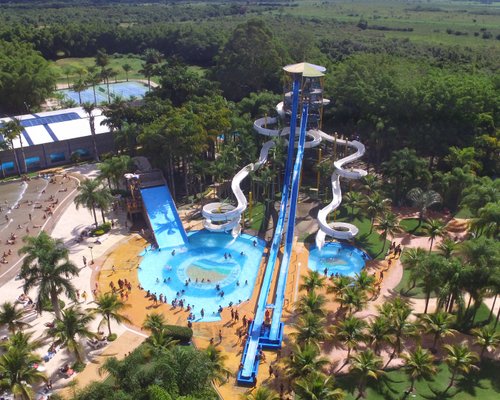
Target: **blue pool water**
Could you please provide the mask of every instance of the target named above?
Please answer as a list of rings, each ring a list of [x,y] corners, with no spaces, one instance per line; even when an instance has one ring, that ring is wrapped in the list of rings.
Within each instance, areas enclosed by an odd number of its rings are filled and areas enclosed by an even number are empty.
[[[194,307],[195,321],[201,321],[200,309],[204,308],[205,314],[203,321],[215,321],[220,319],[218,312],[219,306],[228,307],[230,303],[236,305],[251,298],[254,288],[265,244],[262,240],[243,234],[235,239],[230,234],[202,231],[188,233],[189,241],[187,245],[175,248],[175,254],[169,249],[149,251],[141,254],[143,257],[138,274],[140,282],[144,289],[166,297],[169,304],[175,299],[183,299],[185,306],[189,304]],[[217,283],[224,294],[223,299],[216,289]],[[255,239],[258,245],[252,244]],[[185,285],[188,279],[192,281]]]
[[[139,82],[129,82],[109,83],[111,100],[119,96],[125,100],[129,100],[132,96],[139,99],[144,97],[148,90],[147,86]],[[97,103],[108,102],[107,91],[107,87],[105,84],[96,85],[96,95]],[[82,102],[94,102],[93,88],[90,87],[80,93]],[[68,98],[78,103],[79,101],[79,97],[78,93],[70,89],[65,89],[60,91]]]
[[[370,258],[365,252],[353,246],[344,243],[336,242],[332,242],[325,244],[321,250],[315,247],[310,250],[308,265],[310,269],[322,273],[326,267],[328,270],[327,275],[337,274],[349,276],[353,276],[361,271],[361,270],[365,265],[365,261]]]

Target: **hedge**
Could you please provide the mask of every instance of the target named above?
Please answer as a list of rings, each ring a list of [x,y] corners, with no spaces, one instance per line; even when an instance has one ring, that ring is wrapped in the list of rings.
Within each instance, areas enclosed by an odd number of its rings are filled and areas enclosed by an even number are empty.
[[[193,331],[191,328],[174,325],[165,325],[165,330],[166,332],[172,339],[177,340],[182,344],[186,344],[190,343],[193,335]]]

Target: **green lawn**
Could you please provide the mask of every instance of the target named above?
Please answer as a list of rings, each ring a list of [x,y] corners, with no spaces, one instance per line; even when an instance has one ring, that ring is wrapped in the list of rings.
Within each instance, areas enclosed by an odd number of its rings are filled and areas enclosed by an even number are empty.
[[[359,230],[359,232],[355,239],[355,245],[363,249],[374,259],[384,259],[385,255],[385,252],[390,245],[390,241],[386,240],[386,244],[384,252],[381,252],[383,244],[380,236],[375,229],[370,234],[371,223],[369,219],[360,214],[360,210],[355,208],[352,214],[350,207],[347,211],[346,207],[341,207],[337,215],[337,221],[351,223],[357,226]]]
[[[410,291],[408,291],[410,279],[410,272],[404,268],[403,271],[403,275],[401,280],[394,290],[402,295],[406,297],[411,297],[421,299],[425,298],[425,295],[421,288],[417,286]],[[418,279],[417,284],[418,286]]]
[[[490,310],[488,306],[484,303],[482,303],[477,312],[474,321],[474,326],[484,326],[486,323],[490,313]],[[492,319],[488,325],[489,325],[493,328],[495,324],[495,322],[496,314],[494,313],[493,312]],[[497,325],[496,330],[498,332],[500,332],[500,321]]]
[[[418,236],[425,236],[425,232],[423,232],[422,227],[423,223],[417,230],[416,228],[418,227],[419,223],[419,219],[417,218],[406,218],[408,219],[403,219],[400,221],[400,225],[404,231],[413,235]]]
[[[500,362],[496,361],[485,360],[481,365],[479,371],[472,373],[466,378],[459,379],[455,387],[450,389],[447,393],[443,393],[449,382],[450,374],[445,364],[438,365],[439,370],[432,382],[417,382],[415,388],[413,395],[406,398],[411,399],[444,400],[444,399],[463,400],[477,399],[484,400],[497,400],[500,396],[500,374],[498,374],[500,366]],[[378,385],[373,383],[368,387],[365,398],[371,400],[398,400],[404,398],[404,391],[411,385],[404,372],[400,370],[394,370],[387,373],[385,377],[380,381]],[[358,393],[356,389],[357,379],[351,376],[345,376],[337,378],[337,385],[344,389],[347,393],[346,400],[352,400],[357,398]]]
[[[457,218],[464,218],[462,219],[468,218],[472,218],[473,216],[469,209],[465,207],[459,209],[457,213],[454,216]]]

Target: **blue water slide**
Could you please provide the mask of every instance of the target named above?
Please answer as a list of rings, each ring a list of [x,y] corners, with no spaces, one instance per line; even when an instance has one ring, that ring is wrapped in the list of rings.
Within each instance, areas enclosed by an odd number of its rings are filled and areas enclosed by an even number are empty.
[[[186,233],[178,214],[176,207],[169,190],[166,185],[146,188],[140,189],[145,211],[159,248],[177,247],[187,244],[188,240]]]
[[[257,303],[255,318],[251,326],[248,340],[245,346],[245,350],[242,357],[243,368],[239,371],[237,379],[238,383],[245,385],[253,385],[257,371],[259,363],[257,356],[262,327],[264,321],[266,306],[273,274],[279,251],[283,233],[289,195],[290,180],[292,173],[293,160],[295,141],[295,132],[298,104],[298,96],[300,83],[297,79],[293,85],[293,94],[292,115],[288,147],[288,156],[286,164],[284,183],[279,214],[265,272],[262,283],[261,289]]]
[[[307,126],[308,110],[307,102],[303,107],[299,140],[298,149],[293,172],[291,194],[291,198],[289,203],[289,207],[287,231],[285,239],[284,250],[280,267],[280,272],[277,285],[274,308],[269,336],[269,341],[274,343],[277,347],[281,347],[282,336],[283,332],[281,319],[289,267],[293,244],[296,212],[299,189],[302,164]]]

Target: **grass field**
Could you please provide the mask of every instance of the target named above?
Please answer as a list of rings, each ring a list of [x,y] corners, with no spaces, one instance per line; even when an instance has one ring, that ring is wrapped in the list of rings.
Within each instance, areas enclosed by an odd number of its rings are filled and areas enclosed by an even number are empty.
[[[425,236],[425,233],[421,230],[423,223],[421,225],[418,230],[416,230],[417,226],[418,226],[419,222],[418,218],[406,218],[408,219],[403,219],[400,221],[400,225],[402,229],[406,232],[416,236]]]
[[[89,68],[95,65],[95,58],[91,57],[86,57],[82,58],[65,58],[52,62],[52,67],[58,77],[58,83],[62,83],[71,85],[83,75],[84,75]],[[140,57],[133,55],[122,55],[118,56],[110,56],[110,62],[108,67],[117,72],[116,80],[125,80],[127,76],[122,66],[126,64],[131,65],[131,69],[128,74],[128,79],[146,79],[143,74],[139,72],[142,68],[143,61]],[[189,66],[188,69],[201,75],[204,74],[204,69],[197,66]]]
[[[428,383],[424,381],[416,383],[415,390],[413,394],[406,398],[411,399],[444,400],[444,399],[463,400],[477,399],[486,400],[497,400],[500,396],[500,375],[498,371],[500,367],[500,362],[496,361],[486,360],[480,364],[480,370],[458,380],[455,387],[451,388],[448,393],[444,393],[450,378],[450,373],[444,363],[438,365],[439,371],[434,377],[434,381]],[[395,400],[404,399],[404,391],[410,386],[410,382],[405,373],[401,370],[395,370],[387,373],[379,383],[378,385],[372,384],[368,387],[365,398],[371,400]],[[346,400],[352,400],[357,398],[358,392],[356,389],[357,379],[351,376],[337,378],[337,385],[344,389],[347,393]]]
[[[394,290],[402,295],[406,297],[410,297],[420,299],[424,299],[425,295],[421,288],[415,286],[412,290],[408,291],[410,284],[410,273],[407,269],[403,269],[403,275],[401,280]],[[418,286],[418,279],[417,284]]]

